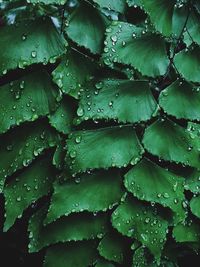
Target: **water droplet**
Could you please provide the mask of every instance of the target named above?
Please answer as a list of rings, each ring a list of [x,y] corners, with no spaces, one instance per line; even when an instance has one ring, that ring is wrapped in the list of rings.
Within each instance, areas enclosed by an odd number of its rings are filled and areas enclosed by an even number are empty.
[[[80,143],[82,138],[81,136],[76,136],[75,141],[76,143]]]
[[[32,51],[31,54],[32,58],[36,58],[37,54],[37,52],[36,51]]]

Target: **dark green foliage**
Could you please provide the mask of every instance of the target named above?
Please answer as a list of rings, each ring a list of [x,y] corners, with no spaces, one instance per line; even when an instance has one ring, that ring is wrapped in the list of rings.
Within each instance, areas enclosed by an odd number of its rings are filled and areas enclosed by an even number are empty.
[[[1,236],[17,233],[19,221],[24,225],[23,238],[29,239],[25,249],[31,255],[41,255],[44,267],[171,267],[182,266],[186,256],[198,253],[200,249],[200,49],[200,3],[196,0],[27,0],[0,1],[0,111],[1,115],[0,128],[0,193],[2,197],[4,219],[0,240],[6,248],[9,241],[1,241]]]

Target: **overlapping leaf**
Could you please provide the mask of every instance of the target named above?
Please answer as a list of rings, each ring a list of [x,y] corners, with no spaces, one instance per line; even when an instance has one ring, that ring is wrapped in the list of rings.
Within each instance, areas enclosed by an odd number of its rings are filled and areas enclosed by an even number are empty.
[[[130,126],[126,126],[122,127],[119,126],[115,127],[103,128],[98,130],[78,131],[74,132],[69,135],[69,139],[67,141],[67,151],[66,162],[70,167],[70,172],[75,173],[83,172],[91,168],[93,169],[115,167],[125,167],[128,163],[136,164],[141,157],[143,150],[138,140],[134,129]]]
[[[46,209],[44,208],[38,211],[38,212],[34,214],[30,220],[28,229],[30,233],[30,237],[29,250],[31,252],[36,252],[47,246],[61,242],[64,243],[68,241],[79,241],[91,239],[100,238],[106,233],[107,229],[106,230],[107,224],[107,214],[102,214],[95,216],[92,214],[75,214],[62,218],[51,224],[47,226],[43,226],[43,221],[45,218],[46,213]]]
[[[184,220],[186,216],[185,212],[182,205],[185,199],[184,194],[184,188],[183,184],[184,180],[179,177],[148,160],[144,159],[135,166],[125,175],[125,186],[133,195],[139,199],[157,203],[161,204],[165,207],[169,207],[174,213],[175,220],[176,222]]]
[[[186,21],[188,13],[188,9],[184,6],[181,7],[181,8],[177,5],[175,0],[170,1],[162,0],[140,0],[146,12],[149,14],[150,18],[154,25],[156,29],[164,35],[168,36],[168,37],[172,35],[172,34],[178,37],[182,31]],[[157,15],[160,14],[160,16]]]
[[[139,71],[144,75],[154,77],[165,74],[169,62],[168,58],[166,54],[166,47],[164,39],[160,36],[152,33],[150,35],[144,28],[140,28],[128,23],[122,22],[113,22],[112,25],[107,28],[106,32],[106,38],[104,52],[103,57],[105,64],[111,66],[115,63],[119,63],[131,65]]]
[[[0,47],[1,60],[0,65],[0,74],[6,74],[8,70],[19,68],[24,68],[29,65],[36,63],[40,63],[47,64],[48,62],[55,63],[56,59],[62,55],[65,51],[64,46],[66,43],[61,36],[57,31],[52,21],[48,18],[42,19],[22,22],[17,25],[13,25],[1,27],[0,32],[0,36],[1,42],[6,45]]]
[[[102,14],[97,10],[90,5],[82,3],[72,14],[70,18],[69,24],[66,29],[66,32],[70,39],[75,42],[80,46],[82,46],[88,49],[93,53],[96,54],[101,53],[103,44],[105,28],[107,24],[107,21],[103,14]]]
[[[91,265],[96,259],[97,257],[96,246],[96,242],[94,241],[84,241],[80,242],[72,242],[64,244],[58,244],[47,249],[47,253],[46,254],[44,263],[44,267],[53,267],[57,266],[62,267],[66,267],[66,261],[68,267],[83,267]]]
[[[199,75],[200,67],[200,47],[198,46],[191,45],[190,47],[180,52],[175,56],[174,61],[176,67],[179,73],[188,81],[195,82],[199,83],[200,81]]]
[[[154,256],[158,259],[160,258],[163,247],[165,243],[168,225],[167,221],[162,218],[158,215],[156,211],[153,207],[145,206],[145,204],[130,197],[129,197],[112,213],[112,223],[115,228],[121,233],[126,236],[133,238],[135,238],[141,242],[144,246],[148,247]]]
[[[94,0],[92,1],[96,3],[101,7],[106,8],[110,10],[110,9],[115,11],[123,13],[125,10],[126,4],[125,0],[114,0],[116,1],[108,0]]]
[[[132,123],[149,120],[152,116],[156,109],[157,105],[155,100],[150,90],[149,85],[147,81],[140,81],[118,80],[104,80],[97,83],[95,87],[90,87],[82,91],[81,96],[79,107],[79,111],[83,109],[83,116],[78,118],[78,122],[82,122],[84,120],[91,119],[95,120],[100,119],[112,119],[116,120],[120,122],[130,122]]]
[[[159,103],[160,105],[164,110],[167,114],[172,115],[179,119],[200,120],[200,95],[199,91],[200,91],[199,87],[194,87],[191,83],[183,82],[177,80],[164,90],[162,92],[160,95],[159,99]]]
[[[52,183],[55,177],[55,172],[52,167],[51,162],[51,158],[47,156],[43,157],[43,158],[36,161],[31,166],[27,168],[13,180],[5,186],[4,192],[5,200],[5,211],[6,211],[5,215],[6,219],[4,225],[4,230],[7,231],[12,225],[15,221],[17,217],[21,217],[23,212],[29,205],[37,200],[43,196],[48,194],[51,189],[52,191]]]
[[[190,207],[193,214],[199,218],[200,218],[200,196],[196,197],[193,197],[191,201],[190,202]]]
[[[69,94],[71,96],[75,98],[79,98],[79,92],[85,82],[91,78],[97,66],[91,59],[82,54],[77,51],[73,50],[69,50],[62,59],[61,63],[58,66],[52,73],[54,82],[59,86],[63,93]]]
[[[45,223],[49,223],[64,215],[69,215],[70,213],[86,211],[95,212],[110,209],[119,202],[121,198],[123,193],[122,184],[122,180],[118,171],[114,170],[108,171],[101,171],[92,175],[86,174],[80,176],[75,178],[75,180],[70,180],[63,184],[55,184],[54,189],[54,193],[52,197],[51,204],[46,218]]]
[[[200,228],[199,224],[198,224],[194,222],[189,222],[191,223],[182,224],[178,224],[178,225],[174,227],[173,232],[173,236],[177,242],[198,242],[199,244],[200,238]]]
[[[154,155],[158,156],[160,158],[165,160],[183,164],[198,168],[200,163],[199,152],[200,143],[198,138],[190,135],[188,130],[171,121],[167,119],[163,121],[157,121],[147,128],[144,135],[143,139],[143,143],[145,147],[148,151]]]
[[[56,111],[52,114],[50,114],[49,119],[50,124],[59,132],[63,133],[64,134],[68,134],[72,129],[73,119],[75,115],[75,108],[73,104],[65,99],[62,99],[59,106]]]
[[[0,191],[3,188],[5,179],[16,171],[24,167],[27,167],[32,161],[35,158],[40,154],[46,149],[55,146],[57,139],[57,135],[49,126],[49,125],[44,122],[37,121],[37,122],[24,125],[10,131],[7,134],[0,137],[1,146],[0,147],[0,154],[1,158],[0,165],[0,186],[1,184]]]
[[[58,93],[56,89],[54,88],[48,75],[46,72],[40,71],[28,75],[18,80],[5,85],[0,88],[1,95],[0,104],[0,113],[2,114],[2,118],[0,126],[0,133],[3,133],[13,126],[18,125],[26,121],[35,121],[38,117],[47,115],[57,107],[56,98]]]

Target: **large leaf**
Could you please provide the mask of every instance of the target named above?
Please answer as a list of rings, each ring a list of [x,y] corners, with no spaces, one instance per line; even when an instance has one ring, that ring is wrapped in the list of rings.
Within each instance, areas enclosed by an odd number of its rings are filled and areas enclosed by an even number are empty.
[[[15,125],[19,125],[21,123],[25,121],[32,121],[36,120],[39,116],[43,116],[49,113],[56,108],[56,100],[57,92],[52,85],[49,77],[46,72],[40,71],[28,75],[14,82],[12,82],[1,87],[0,88],[1,97],[0,100],[0,113],[2,114],[2,118],[0,126],[0,133],[4,133],[10,128]]]
[[[191,223],[179,224],[173,228],[173,237],[175,238],[176,242],[200,242],[200,228],[199,224],[198,224],[194,222],[189,222]]]
[[[34,214],[30,220],[28,229],[30,233],[29,238],[30,236],[29,251],[32,252],[36,252],[47,246],[61,242],[72,241],[80,241],[84,240],[93,239],[97,237],[100,238],[105,234],[107,222],[107,218],[106,214],[102,214],[94,216],[93,214],[86,213],[79,214],[75,214],[65,217],[61,218],[55,222],[46,226],[43,226],[43,221],[45,218],[46,213],[46,209],[44,208],[39,210],[36,214]]]
[[[118,126],[116,127],[103,128],[97,130],[79,131],[73,132],[69,135],[69,139],[67,141],[67,150],[66,162],[70,165],[70,169],[72,173],[76,173],[83,172],[91,168],[94,169],[98,168],[121,167],[126,166],[130,163],[135,165],[141,157],[143,150],[138,140],[134,129],[130,126],[126,126],[122,127]]]
[[[92,86],[82,92],[79,106],[79,110],[83,110],[83,116],[79,117],[78,121],[80,122],[89,118],[94,120],[99,119],[112,119],[116,120],[120,122],[132,122],[132,123],[149,120],[152,116],[156,109],[157,105],[155,100],[152,95],[147,81],[139,81],[117,80],[103,80],[96,84],[96,86],[94,89]]]
[[[156,259],[160,258],[163,247],[165,243],[168,225],[167,221],[161,218],[154,208],[150,206],[146,206],[141,202],[135,199],[129,197],[112,213],[112,223],[115,228],[121,233],[126,236],[137,239],[152,252]]]
[[[119,202],[121,198],[123,193],[122,184],[122,180],[118,171],[114,170],[108,171],[101,171],[97,173],[93,174],[85,174],[72,180],[67,181],[65,184],[55,184],[54,189],[54,193],[52,197],[51,204],[46,218],[45,223],[49,223],[64,215],[66,216],[71,213],[85,211],[96,212],[104,210],[110,209]]]
[[[2,190],[6,177],[12,174],[16,171],[24,167],[27,167],[32,161],[35,158],[40,154],[47,148],[55,146],[57,140],[57,136],[53,130],[46,123],[41,121],[37,121],[37,122],[24,125],[10,131],[5,135],[0,138],[0,155],[1,159],[0,164],[0,191]]]
[[[107,24],[106,19],[98,10],[87,4],[81,4],[72,14],[69,21],[69,24],[66,29],[66,32],[70,39],[75,42],[80,46],[83,46],[91,51],[92,53],[96,54],[101,53],[103,46],[104,35],[106,24]]]
[[[193,214],[199,218],[200,218],[200,196],[196,197],[193,197],[191,201],[190,202],[190,207]]]
[[[115,1],[111,0],[94,0],[92,1],[96,3],[101,7],[106,8],[110,10],[110,9],[118,12],[124,13],[126,5],[126,4],[125,0],[113,0]]]
[[[75,117],[75,108],[73,104],[69,99],[65,99],[63,98],[60,103],[59,107],[57,109],[54,113],[49,115],[49,121],[52,126],[59,132],[63,133],[64,134],[68,134],[72,129],[73,118]]]
[[[164,121],[157,121],[146,129],[143,139],[143,143],[146,149],[152,154],[157,156],[162,159],[173,162],[180,163],[194,167],[199,167],[200,161],[199,153],[198,149],[200,148],[200,144],[199,139],[195,137],[191,137],[188,130],[169,120],[165,119]]]
[[[34,202],[43,196],[48,194],[52,187],[52,183],[55,177],[55,173],[51,165],[51,157],[44,155],[46,156],[34,162],[31,166],[27,168],[13,180],[5,186],[4,192],[5,200],[5,212],[6,218],[4,226],[4,231],[6,231],[12,226],[18,216],[20,218],[24,210],[33,202]]]
[[[200,73],[200,47],[198,46],[193,46],[193,45],[180,52],[175,56],[174,61],[176,67],[179,73],[187,80],[193,82],[200,82],[199,71]]]
[[[122,22],[113,22],[111,27],[107,28],[106,46],[104,49],[104,53],[103,57],[106,65],[113,65],[113,63],[120,63],[127,64],[132,66],[138,70],[144,75],[154,77],[165,74],[169,61],[167,57],[165,43],[163,39],[158,35],[153,33],[151,34],[147,33],[144,28],[140,28],[128,23]]]
[[[142,3],[145,10],[149,14],[150,18],[154,25],[156,29],[164,35],[168,36],[168,37],[173,34],[178,38],[180,34],[183,29],[184,24],[187,18],[187,12],[185,7],[180,8],[176,5],[176,1],[174,0],[170,1],[164,0],[141,0],[140,2]],[[157,15],[160,14],[160,16]]]
[[[172,115],[179,119],[200,120],[200,97],[199,88],[194,87],[191,83],[183,82],[181,82],[177,80],[164,90],[162,92],[160,95],[159,99],[159,103],[160,105],[164,110],[167,114]]]
[[[17,25],[13,25],[1,27],[0,32],[0,38],[2,43],[6,45],[0,46],[1,61],[0,62],[0,74],[6,74],[7,71],[18,67],[20,68],[24,68],[29,65],[36,63],[40,63],[47,64],[48,62],[55,63],[56,58],[61,56],[64,52],[64,42],[61,36],[57,31],[54,25],[50,19],[36,19],[38,20],[33,20],[22,22]]]
[[[66,263],[67,263],[67,267],[85,267],[91,265],[95,260],[97,256],[96,249],[96,242],[94,241],[83,241],[81,242],[72,242],[64,244],[58,244],[47,249],[44,262],[44,267],[56,267],[54,266],[62,267],[66,267]]]
[[[100,241],[98,248],[99,254],[106,259],[110,261],[113,261],[118,263],[122,263],[124,258],[124,254],[126,250],[125,241],[120,235],[115,235],[114,233],[110,234],[112,233],[108,234]]]
[[[78,95],[79,91],[86,81],[90,79],[92,76],[97,66],[90,58],[74,50],[69,50],[65,56],[63,57],[61,62],[56,69],[52,72],[54,82],[59,86],[63,93],[69,94],[73,97],[78,98],[79,94]]]
[[[174,215],[176,222],[182,221],[186,216],[185,212],[182,206],[184,199],[185,199],[184,194],[184,188],[183,184],[184,180],[170,172],[164,169],[152,162],[146,159],[143,159],[128,172],[125,176],[125,186],[133,195],[139,199],[157,203],[161,204],[165,207],[169,207],[175,214]]]

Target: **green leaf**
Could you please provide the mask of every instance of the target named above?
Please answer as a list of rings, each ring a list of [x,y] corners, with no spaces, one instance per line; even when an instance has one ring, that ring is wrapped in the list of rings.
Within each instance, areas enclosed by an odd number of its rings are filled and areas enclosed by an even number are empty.
[[[66,263],[67,263],[67,267],[85,267],[91,265],[95,260],[97,256],[96,249],[96,242],[94,241],[83,241],[81,242],[73,242],[62,244],[58,244],[47,249],[44,262],[44,267],[56,267],[54,266],[62,267],[66,267]]]
[[[161,75],[164,75],[167,69],[169,62],[168,58],[167,58],[165,42],[159,35],[153,33],[151,34],[146,32],[144,28],[140,28],[128,23],[115,21],[106,31],[106,46],[104,50],[103,58],[106,65],[113,66],[113,63],[119,63],[126,64],[130,65],[135,68],[139,71],[144,75],[154,77]]]
[[[49,115],[49,121],[51,125],[52,126],[59,132],[64,134],[68,134],[72,129],[73,119],[75,116],[75,107],[71,100],[69,99],[65,99],[63,98],[60,103],[59,107],[57,109],[54,113]]]
[[[176,242],[200,242],[200,225],[194,222],[189,222],[191,223],[183,224],[179,224],[173,228],[173,237],[175,238]]]
[[[200,146],[200,142],[199,142],[198,138],[192,138],[188,130],[169,120],[165,119],[164,121],[157,121],[148,127],[145,132],[143,139],[143,143],[148,152],[155,155],[164,160],[180,163],[194,167],[199,167],[200,160],[199,156],[199,152],[198,150]]]
[[[199,71],[200,73],[200,47],[198,46],[193,46],[193,45],[180,52],[175,56],[174,61],[176,67],[179,73],[188,81],[200,83]]]
[[[0,113],[2,114],[2,118],[0,128],[0,133],[4,133],[13,126],[18,125],[26,121],[35,121],[38,117],[46,115],[56,108],[56,97],[58,93],[52,85],[48,75],[45,71],[40,71],[28,75],[18,80],[5,85],[0,87],[1,96],[0,101]]]
[[[79,131],[73,132],[69,135],[69,139],[67,141],[67,150],[66,163],[70,165],[70,172],[75,173],[83,172],[91,168],[93,169],[115,167],[125,167],[128,163],[136,164],[141,157],[143,150],[138,140],[134,129],[130,126],[125,126],[123,127],[118,126],[112,127],[99,129],[95,130]]]
[[[199,87],[195,87],[190,83],[184,82],[186,81],[181,82],[177,80],[164,90],[162,92],[160,95],[159,99],[159,103],[160,105],[167,114],[174,116],[179,119],[198,120],[200,120],[200,108],[199,104],[200,102],[200,98]]]
[[[47,64],[48,62],[55,63],[56,59],[61,56],[64,52],[64,45],[65,43],[61,36],[57,31],[51,20],[46,18],[47,19],[40,19],[20,22],[18,25],[12,25],[1,27],[0,32],[0,36],[1,42],[6,45],[0,46],[1,61],[0,62],[0,74],[6,74],[8,70],[16,69],[17,67],[24,68],[29,65],[36,63],[40,63]]]
[[[141,246],[142,247],[137,248],[133,255],[133,263],[132,267],[138,266],[139,267],[156,267],[158,266],[154,260],[153,262],[151,255],[149,255],[149,254],[146,248],[145,248]]]
[[[61,63],[58,66],[52,73],[53,77],[53,81],[57,84],[62,91],[64,93],[68,94],[73,97],[77,99],[78,99],[80,90],[87,80],[89,80],[92,76],[94,72],[94,70],[98,68],[94,61],[88,57],[82,54],[75,50],[71,49],[66,54],[62,59]]]
[[[199,193],[200,185],[200,170],[194,169],[192,169],[192,170],[188,176],[187,178],[186,176],[185,182],[185,186],[184,186],[186,190],[190,190],[192,192],[196,194]]]
[[[53,169],[51,165],[51,157],[46,156],[34,162],[31,166],[27,168],[13,180],[5,186],[4,192],[5,200],[5,211],[6,218],[4,226],[4,231],[7,231],[14,223],[17,218],[21,217],[24,210],[32,203],[36,201],[43,196],[48,194],[52,188],[52,183],[54,179],[55,175],[55,171]]]
[[[169,207],[174,213],[174,216],[176,223],[181,221],[185,219],[186,213],[182,206],[182,204],[185,198],[184,195],[184,185],[183,187],[184,180],[170,172],[164,169],[152,162],[146,159],[143,159],[128,172],[125,176],[125,186],[129,192],[130,192],[136,197],[141,200],[143,200],[158,203],[165,207]]]
[[[181,9],[179,6],[175,5],[177,1],[173,0],[172,1],[160,0],[139,0],[142,4],[144,9],[149,15],[151,20],[155,27],[157,31],[161,32],[164,35],[170,37],[168,36],[173,35],[178,38],[180,34],[183,29],[183,27],[187,17],[187,11],[184,5]],[[160,14],[159,16],[157,15]]]
[[[191,201],[190,202],[190,207],[193,214],[199,218],[200,218],[200,196],[196,197],[193,197]]]
[[[46,149],[55,146],[57,140],[57,136],[55,132],[49,127],[49,125],[42,121],[38,121],[34,123],[25,124],[10,131],[5,135],[0,138],[1,147],[0,145],[0,155],[1,159],[0,164],[0,192],[3,188],[5,179],[16,171],[23,168],[28,166],[34,159]]]
[[[115,228],[122,234],[129,237],[134,238],[138,240],[145,246],[150,250],[157,260],[159,260],[164,245],[166,240],[166,235],[168,231],[168,225],[167,221],[160,217],[154,208],[150,206],[145,206],[144,203],[133,198],[129,197],[112,213],[112,223]]]
[[[77,214],[73,214],[69,216],[61,218],[55,222],[46,226],[43,226],[43,222],[45,218],[47,210],[44,208],[38,211],[38,212],[34,214],[30,220],[28,230],[30,234],[29,252],[36,252],[47,246],[61,242],[63,243],[69,241],[80,241],[84,240],[93,239],[97,237],[100,238],[105,234],[107,226],[107,218],[106,214],[102,214],[94,216],[95,215],[87,213]]]
[[[51,204],[46,218],[44,223],[49,223],[64,215],[66,216],[70,214],[70,213],[86,211],[92,212],[105,211],[112,208],[119,202],[123,194],[122,184],[122,180],[120,176],[119,171],[115,170],[110,170],[108,171],[101,171],[94,174],[85,174],[75,178],[75,180],[69,180],[63,184],[56,183],[54,187],[54,193],[51,200]]]
[[[194,42],[200,45],[200,34],[199,23],[200,15],[192,10],[188,19],[187,25],[187,29],[184,33],[184,42],[185,42],[187,46],[189,46]]]
[[[62,170],[62,169],[64,165],[64,160],[66,152],[63,148],[65,147],[65,143],[63,139],[61,139],[57,144],[57,145],[56,149],[54,153],[52,162],[54,166],[58,169]]]
[[[100,242],[98,248],[99,254],[107,260],[119,263],[122,263],[124,259],[125,247],[125,243],[124,245],[125,240],[119,235],[115,235],[114,233],[110,234],[108,233]]]
[[[97,54],[101,53],[103,46],[104,35],[106,24],[107,26],[107,21],[105,17],[98,10],[87,4],[81,4],[72,14],[69,21],[69,24],[66,29],[66,32],[69,38],[80,46],[82,46],[90,50],[92,53]]]
[[[118,12],[123,13],[125,12],[126,5],[126,1],[124,0],[114,0],[116,1],[110,0],[93,0],[93,2],[97,3],[100,7],[109,9],[110,11],[110,9]]]
[[[140,81],[118,80],[104,80],[97,83],[95,87],[90,87],[83,91],[82,90],[81,98],[79,106],[79,110],[83,110],[83,116],[78,118],[77,122],[82,122],[83,120],[92,119],[94,120],[99,119],[113,119],[119,122],[130,122],[132,123],[149,120],[151,118],[157,107],[157,104],[150,90],[149,85],[147,81]]]

